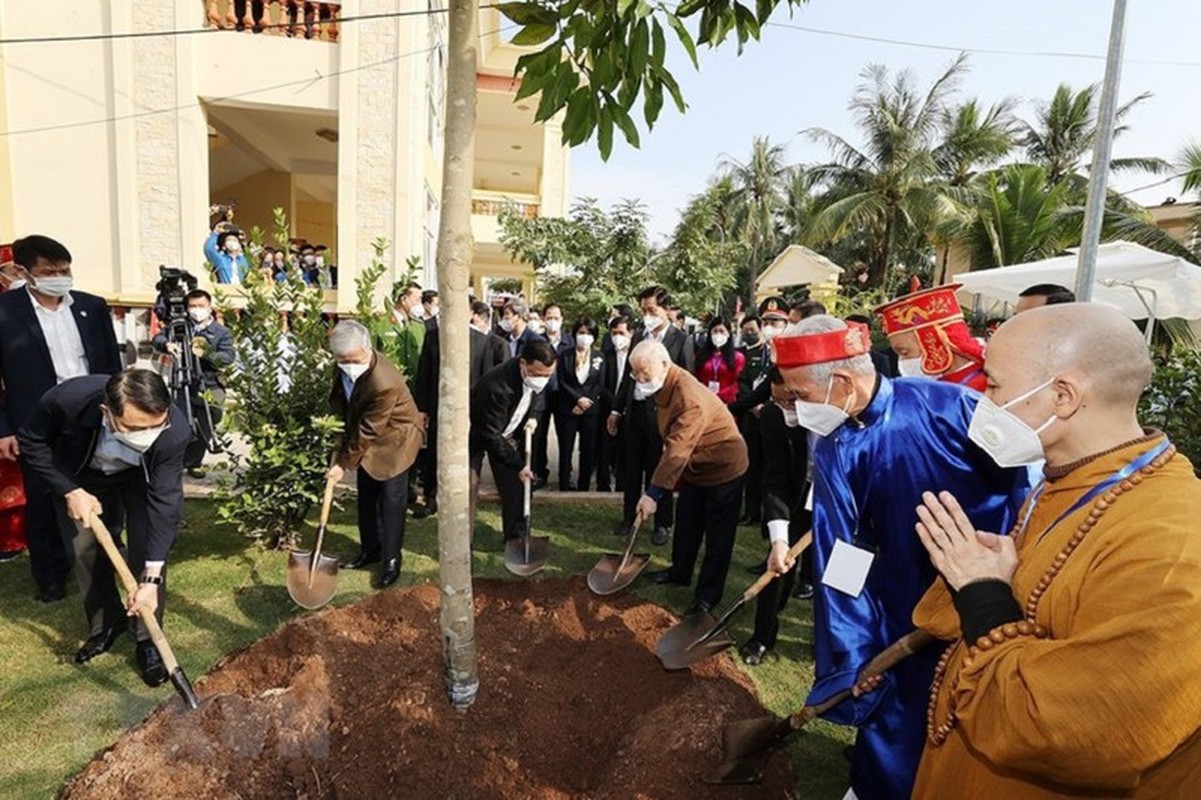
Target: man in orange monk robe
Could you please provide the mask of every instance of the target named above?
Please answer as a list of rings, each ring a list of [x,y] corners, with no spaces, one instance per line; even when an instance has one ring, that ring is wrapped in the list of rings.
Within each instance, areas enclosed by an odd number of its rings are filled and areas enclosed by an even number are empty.
[[[1078,797],[1192,798],[1201,792],[1201,640],[1201,486],[1189,461],[1159,432],[1142,430],[1136,418],[1137,402],[1153,371],[1142,336],[1128,319],[1102,305],[1068,304],[1034,309],[1007,322],[993,337],[986,357],[987,397],[978,407],[969,435],[1005,466],[1046,458],[1045,480],[1030,496],[1011,538],[975,530],[950,494],[926,494],[916,530],[942,576],[914,611],[915,624],[943,639],[953,640],[936,674],[928,720],[928,737],[916,780],[914,798],[1004,798],[1008,800]]]

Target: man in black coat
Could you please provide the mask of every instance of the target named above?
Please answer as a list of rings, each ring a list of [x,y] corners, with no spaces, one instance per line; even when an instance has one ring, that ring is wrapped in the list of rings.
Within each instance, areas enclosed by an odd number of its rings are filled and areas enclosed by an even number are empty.
[[[183,509],[182,475],[185,450],[192,437],[185,414],[175,405],[160,375],[149,370],[133,369],[111,376],[87,376],[71,379],[48,391],[19,434],[23,465],[51,488],[62,537],[70,551],[90,627],[89,636],[74,659],[82,664],[107,651],[130,623],[114,580],[114,570],[88,528],[94,515],[98,514],[115,537],[127,529],[126,557],[131,571],[140,578],[140,586],[127,604],[130,615],[140,607],[150,608],[161,621],[164,607],[167,556],[177,536]],[[135,619],[136,655],[142,679],[154,687],[167,680],[167,672],[146,630]]]
[[[787,398],[778,369],[771,368],[768,374],[773,398],[763,406],[760,415],[760,428],[763,456],[762,487],[762,516],[771,540],[785,540],[791,548],[810,527],[812,514],[808,506],[810,480],[810,433],[800,425],[793,403]],[[775,647],[779,628],[779,616],[799,582],[802,596],[812,597],[812,550],[808,547],[794,568],[763,590],[757,600],[754,633],[742,649],[743,660],[749,665],[758,665],[766,653]]]
[[[627,530],[634,520],[636,506],[658,464],[663,445],[656,423],[654,403],[635,392],[635,382],[628,369],[617,392],[607,422],[608,435],[617,436],[620,429],[625,428],[624,443],[623,517],[618,530]],[[673,363],[692,374],[694,370],[694,349],[692,337],[671,324],[668,318],[668,309],[674,306],[667,290],[659,286],[651,286],[639,293],[638,298],[643,317],[644,329],[635,336],[631,348],[646,340],[657,341],[664,345]],[[657,506],[652,543],[661,546],[667,544],[673,517],[672,495],[668,494]]]
[[[601,399],[601,421],[606,420],[615,405],[616,394],[628,370],[628,361],[631,345],[631,320],[628,316],[620,315],[610,319],[605,338],[609,343],[607,348],[602,347],[602,356],[604,360],[604,372]],[[597,463],[597,491],[623,490],[624,467],[622,443],[624,434],[621,430],[616,437],[608,435],[603,422],[598,426]]]
[[[508,342],[491,331],[491,311],[488,304],[476,300],[472,304],[470,347],[470,387],[474,388],[482,376],[494,367],[503,363],[510,358]]]
[[[13,242],[13,258],[25,285],[0,294],[0,379],[6,390],[0,394],[0,459],[16,460],[21,452],[16,434],[33,413],[43,395],[60,382],[82,375],[103,375],[119,373],[123,365],[108,306],[102,298],[72,289],[71,254],[62,244],[45,236],[33,235]],[[70,563],[56,523],[53,492],[39,476],[25,469],[27,543],[39,601],[50,602],[63,599]]]
[[[487,456],[501,498],[503,535],[505,539],[520,537],[523,514],[523,482],[532,481],[532,471],[525,466],[525,447],[522,438],[525,431],[532,433],[536,425],[536,414],[542,401],[541,395],[556,367],[556,352],[545,340],[527,342],[517,357],[489,371],[471,392],[470,406],[469,457],[470,471],[470,523],[473,536],[475,516],[483,458]]]

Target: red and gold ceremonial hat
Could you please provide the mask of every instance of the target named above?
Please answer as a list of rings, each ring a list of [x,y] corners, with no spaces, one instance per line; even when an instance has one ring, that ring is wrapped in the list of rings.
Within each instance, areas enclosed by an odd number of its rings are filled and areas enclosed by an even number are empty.
[[[786,301],[782,297],[773,296],[767,298],[759,304],[759,314],[760,318],[765,320],[774,319],[787,321],[789,314],[789,307]]]
[[[776,365],[781,368],[791,368],[841,360],[870,353],[871,339],[869,328],[861,323],[849,322],[846,329],[816,333],[777,336],[772,342]]]
[[[982,365],[984,359],[983,346],[971,335],[955,293],[962,284],[949,284],[908,294],[876,309],[876,313],[882,317],[884,330],[889,337],[911,331],[915,334],[922,352],[922,368],[926,374],[935,376],[944,374],[951,369],[956,353]]]

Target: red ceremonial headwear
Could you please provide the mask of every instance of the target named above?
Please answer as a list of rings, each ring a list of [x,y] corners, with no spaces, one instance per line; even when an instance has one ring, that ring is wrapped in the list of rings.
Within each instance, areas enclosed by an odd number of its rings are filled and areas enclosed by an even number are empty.
[[[790,368],[841,360],[870,353],[871,339],[868,327],[859,323],[849,322],[846,329],[805,334],[777,336],[772,342],[777,367]]]
[[[956,352],[982,366],[984,359],[983,346],[971,335],[955,293],[962,284],[950,284],[909,294],[876,309],[876,313],[882,317],[884,330],[889,337],[912,330],[915,334],[922,352],[922,368],[927,375],[941,375],[951,370]]]

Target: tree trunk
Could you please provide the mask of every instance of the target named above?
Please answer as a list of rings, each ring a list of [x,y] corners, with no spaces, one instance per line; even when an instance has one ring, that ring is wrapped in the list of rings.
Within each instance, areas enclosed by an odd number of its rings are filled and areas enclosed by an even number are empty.
[[[472,259],[471,204],[476,116],[476,88],[479,0],[451,0],[449,7],[449,28],[445,139],[440,224],[436,258],[441,311],[439,330],[441,353],[439,387],[438,440],[438,530],[441,597],[441,623],[444,651],[444,677],[450,702],[456,709],[465,710],[473,703],[479,687],[475,642],[469,518],[468,410],[469,398],[469,272]]]

